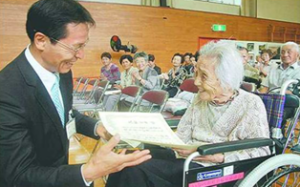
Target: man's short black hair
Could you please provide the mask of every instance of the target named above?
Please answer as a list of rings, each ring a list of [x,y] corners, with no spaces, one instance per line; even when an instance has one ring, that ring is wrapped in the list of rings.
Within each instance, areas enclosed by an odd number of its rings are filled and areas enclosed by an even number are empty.
[[[31,41],[33,43],[35,33],[40,32],[51,38],[58,40],[66,38],[68,34],[66,28],[68,24],[73,23],[77,24],[81,23],[85,23],[91,26],[95,25],[95,21],[90,14],[81,4],[74,0],[39,0],[32,5],[29,10],[27,16],[26,28],[27,34]],[[52,44],[57,42],[51,39]]]
[[[122,66],[122,64],[123,60],[127,59],[127,60],[131,62],[129,63],[133,63],[133,57],[130,55],[124,54],[126,55],[123,55],[121,56],[119,61]]]

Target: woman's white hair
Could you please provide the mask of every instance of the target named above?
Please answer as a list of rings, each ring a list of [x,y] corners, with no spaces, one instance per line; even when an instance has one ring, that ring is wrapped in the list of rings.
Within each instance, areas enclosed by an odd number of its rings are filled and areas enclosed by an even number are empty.
[[[220,82],[222,88],[230,88],[234,90],[238,90],[243,80],[244,74],[244,67],[242,62],[242,58],[239,52],[236,48],[234,43],[233,42],[225,41],[220,41],[216,42],[210,42],[204,46],[200,49],[200,58],[206,58],[206,57],[214,59],[215,67],[215,71],[216,75]]]

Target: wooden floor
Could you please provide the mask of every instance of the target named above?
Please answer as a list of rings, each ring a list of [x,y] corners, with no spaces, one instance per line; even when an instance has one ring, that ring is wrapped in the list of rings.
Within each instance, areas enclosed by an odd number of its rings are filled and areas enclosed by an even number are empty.
[[[80,135],[76,135],[71,138],[70,143],[69,155],[70,155],[69,159],[69,163],[71,164],[75,164],[86,163],[90,157],[91,154],[97,142],[96,140]],[[104,181],[101,179],[99,179],[94,182],[94,187],[104,187],[105,185]],[[291,183],[295,181],[292,179],[291,181],[290,179],[288,184],[293,184]],[[297,181],[298,185],[297,187],[300,186],[300,179],[298,179],[299,181]],[[276,185],[273,187],[280,187],[280,185]],[[298,130],[300,125],[298,123]],[[288,149],[287,152],[290,152]]]
[[[77,164],[86,163],[90,157],[91,154],[97,142],[97,141],[91,138],[82,136],[80,135],[75,135],[70,139],[69,158],[69,163],[72,164]],[[106,185],[105,184],[102,179],[99,179],[94,182],[94,187],[103,187]]]

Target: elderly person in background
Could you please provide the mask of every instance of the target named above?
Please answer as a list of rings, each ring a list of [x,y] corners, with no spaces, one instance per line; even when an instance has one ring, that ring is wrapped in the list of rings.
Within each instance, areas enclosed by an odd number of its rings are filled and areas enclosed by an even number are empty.
[[[148,57],[147,53],[143,52],[139,52],[134,55],[134,60],[139,71],[138,72],[134,72],[132,75],[135,80],[135,85],[140,86],[142,89],[141,94],[142,94],[150,90],[158,89],[160,88],[158,75],[156,71],[148,66]],[[119,103],[119,107],[120,111],[127,111],[130,107],[133,102],[134,102],[134,98],[128,96],[123,100]],[[149,103],[143,102],[142,101],[142,105],[146,105]]]
[[[260,74],[261,75],[263,82],[264,80],[268,74],[271,68],[270,59],[271,61],[272,51],[270,49],[266,49],[262,51],[261,56],[261,57],[263,61],[263,64],[262,62],[259,68],[260,72]]]
[[[184,66],[182,66],[183,60],[183,58],[181,54],[177,53],[175,54],[174,54],[171,61],[173,65],[173,68],[170,69],[168,73],[162,73],[160,76],[160,78],[164,80],[163,85],[163,90],[165,90],[169,93],[169,97],[171,98],[175,96],[178,92],[181,84],[187,77],[187,72]]]
[[[188,144],[195,144],[199,145],[255,138],[270,138],[269,129],[265,107],[262,101],[258,96],[240,89],[240,85],[243,79],[243,65],[241,57],[236,48],[230,43],[223,41],[216,42],[218,43],[211,42],[201,48],[200,55],[197,65],[197,70],[195,73],[195,84],[199,89],[198,98],[194,100],[192,104],[183,117],[180,122],[177,132],[178,137]],[[129,187],[137,186],[142,187],[162,187],[178,187],[182,185],[182,177],[184,158],[188,156],[196,150],[168,149],[158,149],[156,150],[151,150],[152,159],[136,167],[126,169],[121,172],[110,175],[106,187],[120,187],[124,186]],[[206,166],[235,161],[256,157],[267,156],[270,152],[268,147],[259,148],[205,156],[196,157],[192,167]],[[159,150],[159,154],[154,153]]]
[[[262,57],[261,59],[261,55],[256,55],[256,59],[254,67],[259,70],[261,65],[263,62]]]
[[[260,83],[259,70],[253,67],[249,64],[248,63],[249,59],[249,55],[248,50],[244,47],[238,47],[238,49],[241,55],[243,60],[244,70],[244,80],[247,82],[255,83],[258,86],[256,87],[260,87]]]
[[[133,60],[132,56],[128,55],[122,55],[120,59],[120,63],[124,70],[121,74],[121,83],[119,84],[115,84],[114,83],[113,88],[121,90],[122,89],[131,85],[135,85],[136,80],[133,75],[134,74],[138,72],[138,70],[137,68],[132,66],[133,64]],[[112,111],[118,100],[120,95],[118,94],[113,94],[111,95],[107,95],[104,97],[105,109],[107,111]]]
[[[282,65],[272,66],[269,72],[269,73],[262,83],[263,88],[260,90],[262,93],[266,93],[269,91],[282,86],[285,81],[293,79],[300,79],[300,75],[299,56],[299,45],[293,42],[287,42],[282,46],[281,51],[281,57]],[[292,89],[289,89],[288,93],[291,93]]]

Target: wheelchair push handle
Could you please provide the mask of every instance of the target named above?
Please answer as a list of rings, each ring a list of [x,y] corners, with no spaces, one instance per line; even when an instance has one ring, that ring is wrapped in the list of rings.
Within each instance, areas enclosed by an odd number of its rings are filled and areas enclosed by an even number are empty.
[[[290,84],[295,84],[297,85],[293,88],[297,87],[296,88],[300,85],[300,83],[299,79],[295,80],[296,79],[293,79],[285,81],[281,87],[280,91],[280,95],[285,95],[286,92]]]

